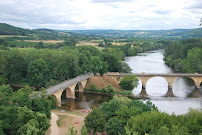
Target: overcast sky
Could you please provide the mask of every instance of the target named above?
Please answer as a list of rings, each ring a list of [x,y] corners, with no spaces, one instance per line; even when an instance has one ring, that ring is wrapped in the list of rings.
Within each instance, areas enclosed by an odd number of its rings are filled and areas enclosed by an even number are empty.
[[[9,24],[20,27],[33,29],[38,28],[45,28],[58,29],[69,30],[102,29],[110,29],[133,30],[154,30],[184,28],[186,29],[191,28],[195,28],[199,27],[200,22],[200,18],[202,18],[202,0],[0,0],[0,22]]]

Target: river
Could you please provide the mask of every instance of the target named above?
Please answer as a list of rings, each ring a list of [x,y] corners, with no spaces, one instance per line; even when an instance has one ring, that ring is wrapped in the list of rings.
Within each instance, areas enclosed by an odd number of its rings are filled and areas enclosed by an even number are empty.
[[[154,77],[149,80],[148,81],[146,85],[146,94],[149,98],[149,100],[157,106],[160,111],[166,112],[170,114],[174,113],[177,114],[184,114],[188,112],[189,108],[193,108],[197,109],[202,108],[202,88],[198,89],[195,89],[194,83],[191,79],[187,78],[180,78],[176,79],[173,85],[173,88],[168,90],[168,85],[167,80],[161,77]],[[141,53],[137,56],[129,57],[126,58],[125,62],[132,68],[132,72],[135,73],[143,73],[141,72],[150,73],[170,73],[174,72],[171,68],[166,65],[163,59],[164,58],[163,54],[164,50],[157,50],[153,51],[150,51],[145,53]],[[136,89],[133,90],[134,95],[137,96],[141,94],[142,87],[141,82]]]
[[[133,90],[134,95],[138,97],[143,94],[147,96],[151,102],[157,106],[160,111],[166,112],[170,114],[174,113],[177,114],[183,114],[187,113],[189,108],[193,108],[197,109],[202,108],[202,87],[199,89],[195,89],[194,83],[191,79],[187,78],[177,78],[173,85],[173,89],[168,89],[168,83],[164,78],[160,77],[154,77],[147,81],[146,90],[142,90],[141,82],[138,87]],[[126,57],[125,61],[132,69],[132,73],[143,73],[141,72],[150,73],[171,73],[174,71],[166,65],[163,59],[164,58],[163,53],[164,50],[160,49],[161,50],[149,51],[144,53],[140,53],[138,56]],[[108,101],[112,98],[104,95],[88,94],[76,93],[76,99],[62,99],[62,107],[68,109],[72,110],[77,109],[88,109],[99,106],[106,101]],[[145,102],[148,100],[142,100]]]

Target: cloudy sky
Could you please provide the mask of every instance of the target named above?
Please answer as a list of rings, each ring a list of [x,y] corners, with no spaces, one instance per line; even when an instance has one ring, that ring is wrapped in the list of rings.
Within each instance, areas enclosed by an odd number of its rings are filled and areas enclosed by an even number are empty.
[[[39,28],[64,29],[64,30],[107,29],[135,30],[161,30],[181,28],[195,28],[199,27],[200,22],[200,18],[202,18],[202,0],[0,0],[0,23],[7,23],[15,26],[32,29]]]

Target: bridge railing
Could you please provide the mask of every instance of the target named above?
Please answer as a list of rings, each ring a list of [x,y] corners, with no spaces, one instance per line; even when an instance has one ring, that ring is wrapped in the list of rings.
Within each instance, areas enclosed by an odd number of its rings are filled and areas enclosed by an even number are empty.
[[[86,73],[88,74],[80,75],[70,80],[67,80],[57,85],[51,87],[47,89],[48,94],[51,94],[61,90],[65,88],[81,81],[89,78],[92,76],[94,76],[94,74],[92,73]]]

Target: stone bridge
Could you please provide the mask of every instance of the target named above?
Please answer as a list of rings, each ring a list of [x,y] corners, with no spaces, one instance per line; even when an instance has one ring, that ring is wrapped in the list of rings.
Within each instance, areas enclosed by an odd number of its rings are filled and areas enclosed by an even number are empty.
[[[58,105],[59,108],[61,105],[61,96],[64,90],[66,90],[66,98],[75,98],[75,88],[78,83],[79,89],[79,91],[83,91],[87,81],[87,79],[95,75],[92,73],[86,73],[88,74],[78,76],[70,80],[65,81],[59,84],[49,88],[47,90],[48,95],[52,95],[56,97]]]
[[[162,74],[158,73],[154,74],[144,73],[140,74],[126,73],[110,72],[108,72],[107,75],[111,77],[113,77],[117,79],[120,79],[121,80],[124,76],[129,75],[135,75],[141,80],[142,84],[142,88],[146,89],[146,84],[149,79],[153,77],[162,77],[166,79],[168,83],[168,87],[171,88],[172,88],[174,82],[177,78],[182,77],[186,77],[191,78],[194,82],[196,88],[199,88],[202,81],[202,74],[194,73],[196,74],[174,74],[176,73]]]
[[[118,80],[121,80],[124,76],[129,75],[135,75],[141,80],[143,89],[146,89],[146,84],[149,79],[153,77],[162,77],[166,79],[167,80],[169,89],[172,89],[173,84],[176,79],[180,77],[186,77],[191,78],[194,82],[196,88],[199,88],[202,81],[202,74],[175,74],[171,73],[167,74],[148,74],[144,73],[140,74],[124,73],[113,72],[109,72],[104,75],[107,75]],[[47,90],[48,95],[51,95],[56,97],[58,103],[58,107],[62,106],[61,105],[61,96],[64,90],[65,92],[66,90],[66,98],[75,98],[75,88],[78,83],[79,89],[79,91],[83,91],[87,81],[87,79],[95,75],[92,73],[86,73],[88,74],[78,76],[70,80],[65,81],[60,84],[57,85],[49,88]]]

